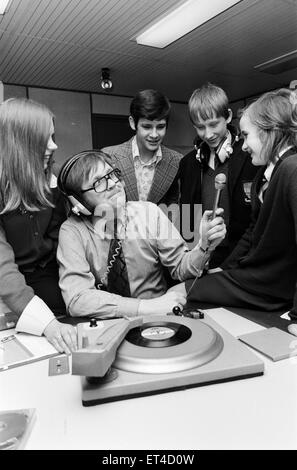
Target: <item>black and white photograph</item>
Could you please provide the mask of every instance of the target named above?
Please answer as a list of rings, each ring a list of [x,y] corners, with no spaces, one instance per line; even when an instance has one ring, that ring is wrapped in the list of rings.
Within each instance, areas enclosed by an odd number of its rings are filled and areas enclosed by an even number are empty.
[[[74,463],[136,467],[152,465],[198,466],[211,461],[212,451],[297,450],[297,0],[0,0],[0,450],[43,451],[66,451]]]

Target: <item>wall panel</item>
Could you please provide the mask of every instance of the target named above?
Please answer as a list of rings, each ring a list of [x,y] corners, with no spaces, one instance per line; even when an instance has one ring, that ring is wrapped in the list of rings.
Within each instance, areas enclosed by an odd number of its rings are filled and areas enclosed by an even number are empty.
[[[84,93],[66,91],[35,88],[29,88],[29,98],[44,104],[49,107],[55,116],[55,136],[58,149],[55,153],[55,159],[58,167],[69,156],[73,154],[92,147],[91,128],[90,94]]]

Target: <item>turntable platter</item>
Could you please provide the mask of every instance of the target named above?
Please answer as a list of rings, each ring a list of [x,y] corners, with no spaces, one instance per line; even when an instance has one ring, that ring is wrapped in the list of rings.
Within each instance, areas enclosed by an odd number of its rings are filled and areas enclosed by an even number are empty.
[[[113,366],[124,371],[149,374],[162,374],[182,371],[194,368],[210,362],[219,355],[222,350],[224,345],[222,337],[210,326],[200,321],[194,321],[186,317],[182,318],[168,320],[168,316],[160,316],[145,322],[141,326],[131,329],[126,338],[118,350],[116,359]]]
[[[174,316],[150,316],[144,319],[143,326],[131,330],[117,351],[116,359],[112,367],[117,373],[115,380],[100,384],[92,383],[86,377],[82,377],[82,402],[85,407],[113,401],[194,387],[233,380],[253,377],[264,374],[264,362],[205,313],[204,319],[193,319],[188,317]]]

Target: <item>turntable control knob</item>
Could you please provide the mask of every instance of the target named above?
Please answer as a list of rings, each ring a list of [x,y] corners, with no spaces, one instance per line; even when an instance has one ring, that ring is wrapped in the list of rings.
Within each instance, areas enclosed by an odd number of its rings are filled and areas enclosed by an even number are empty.
[[[173,314],[175,315],[179,315],[181,314],[181,310],[179,306],[174,306],[172,310]]]
[[[92,327],[97,327],[97,320],[96,318],[92,318],[90,321],[90,322],[89,326]]]
[[[201,311],[199,311],[199,319],[204,319],[204,313]]]

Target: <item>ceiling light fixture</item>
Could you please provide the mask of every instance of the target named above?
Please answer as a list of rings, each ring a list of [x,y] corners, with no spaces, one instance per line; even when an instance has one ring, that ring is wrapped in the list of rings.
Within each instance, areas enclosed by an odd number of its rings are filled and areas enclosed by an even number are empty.
[[[297,67],[297,50],[294,50],[287,53],[269,60],[255,66],[253,67],[258,71],[263,72],[271,74],[280,74],[289,70],[291,70]]]
[[[112,89],[113,85],[113,84],[110,78],[110,69],[108,68],[102,68],[101,71],[101,87],[105,90],[107,91]]]
[[[6,9],[7,9],[7,6],[10,1],[11,0],[0,0],[0,15],[3,15],[4,14]]]
[[[218,15],[235,4],[243,0],[187,0],[171,11],[136,37],[136,41],[138,44],[150,46],[152,47],[163,48],[175,41],[204,23]]]

